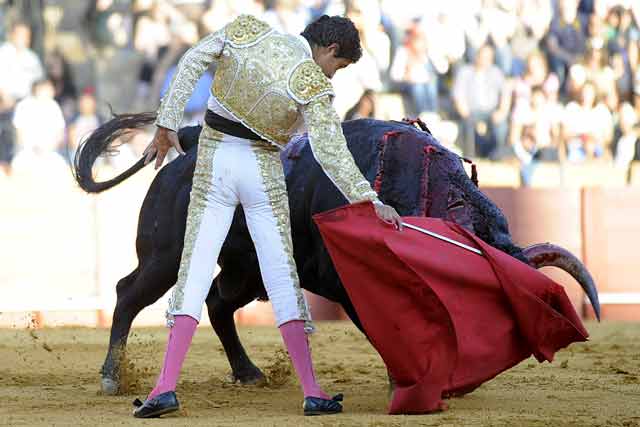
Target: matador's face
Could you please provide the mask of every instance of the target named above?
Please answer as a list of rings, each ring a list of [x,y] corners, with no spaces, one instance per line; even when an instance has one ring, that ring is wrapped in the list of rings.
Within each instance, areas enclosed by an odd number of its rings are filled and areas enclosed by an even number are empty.
[[[339,69],[344,68],[352,63],[349,59],[335,56],[339,47],[337,44],[333,44],[327,47],[320,46],[313,49],[313,60],[319,65],[326,76],[331,79]]]

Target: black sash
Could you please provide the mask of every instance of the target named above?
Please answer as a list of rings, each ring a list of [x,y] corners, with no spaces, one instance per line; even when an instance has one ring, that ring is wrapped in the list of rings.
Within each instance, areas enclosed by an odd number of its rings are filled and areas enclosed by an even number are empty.
[[[233,121],[221,116],[210,110],[207,110],[205,116],[205,122],[208,126],[225,134],[245,139],[266,141],[266,140],[239,122]]]

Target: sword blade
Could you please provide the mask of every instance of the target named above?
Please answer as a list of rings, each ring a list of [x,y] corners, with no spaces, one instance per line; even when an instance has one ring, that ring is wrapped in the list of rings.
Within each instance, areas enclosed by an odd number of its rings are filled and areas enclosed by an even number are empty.
[[[482,252],[475,248],[447,237],[431,231],[418,227],[414,225],[403,222],[402,225],[407,228],[417,231],[430,236],[457,246],[482,256]]]

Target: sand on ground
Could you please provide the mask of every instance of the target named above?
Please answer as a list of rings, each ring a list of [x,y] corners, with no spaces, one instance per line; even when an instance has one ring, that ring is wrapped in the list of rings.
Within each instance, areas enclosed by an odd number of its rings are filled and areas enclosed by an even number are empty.
[[[271,387],[253,387],[233,385],[227,379],[229,368],[222,347],[211,329],[199,328],[187,358],[177,392],[183,406],[179,414],[158,420],[138,420],[131,417],[132,400],[150,391],[160,366],[168,330],[160,328],[134,329],[129,340],[127,378],[129,382],[127,393],[118,397],[99,394],[99,371],[105,355],[109,331],[102,329],[72,328],[42,329],[0,329],[0,425],[57,426],[137,425],[178,426],[438,426],[640,426],[640,324],[626,323],[586,324],[592,336],[590,342],[572,345],[558,354],[554,363],[539,364],[530,358],[466,396],[449,400],[450,410],[441,414],[418,416],[390,416],[385,414],[388,402],[386,371],[380,357],[353,325],[347,322],[320,323],[312,343],[318,378],[328,392],[342,392],[346,395],[345,412],[337,416],[301,417],[302,396],[284,355],[278,330],[273,327],[249,327],[240,329],[241,338],[255,364],[271,374]]]

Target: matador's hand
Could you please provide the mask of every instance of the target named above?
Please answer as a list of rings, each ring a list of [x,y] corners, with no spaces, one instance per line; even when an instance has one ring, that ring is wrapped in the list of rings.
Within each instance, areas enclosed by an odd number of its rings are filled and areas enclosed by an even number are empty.
[[[180,145],[178,137],[175,131],[162,127],[158,127],[155,133],[152,141],[145,150],[143,154],[145,157],[145,165],[149,163],[155,155],[156,158],[155,169],[158,169],[162,164],[170,148],[173,147],[177,150],[179,154],[183,155],[185,154]]]
[[[393,207],[380,203],[374,203],[376,213],[380,219],[388,223],[395,225],[398,230],[402,230],[402,219],[395,209]]]

